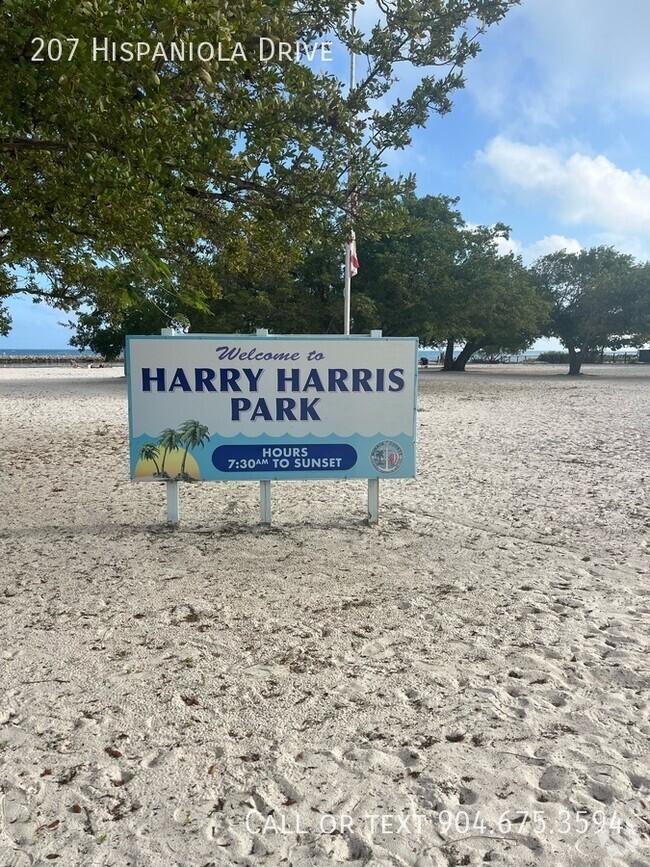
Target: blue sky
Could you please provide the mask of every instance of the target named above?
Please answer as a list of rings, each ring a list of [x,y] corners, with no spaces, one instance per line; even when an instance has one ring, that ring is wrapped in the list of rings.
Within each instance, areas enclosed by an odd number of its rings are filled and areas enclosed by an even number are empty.
[[[525,0],[483,38],[481,55],[466,68],[466,88],[455,95],[453,112],[443,118],[433,117],[425,129],[416,131],[411,148],[386,156],[391,174],[416,172],[419,194],[460,196],[459,208],[467,222],[475,224],[507,223],[512,229],[511,241],[503,247],[517,252],[528,264],[538,256],[562,248],[572,250],[608,243],[643,260],[650,259],[650,57],[647,42],[650,25],[650,1],[640,0]],[[9,302],[15,325],[9,338],[0,338],[0,348],[66,348],[71,331],[57,324],[70,316],[19,297]],[[377,13],[371,2],[359,9],[358,23],[361,28]],[[416,78],[414,70],[405,70],[398,91],[404,92]],[[345,75],[346,64],[337,56],[334,64]]]

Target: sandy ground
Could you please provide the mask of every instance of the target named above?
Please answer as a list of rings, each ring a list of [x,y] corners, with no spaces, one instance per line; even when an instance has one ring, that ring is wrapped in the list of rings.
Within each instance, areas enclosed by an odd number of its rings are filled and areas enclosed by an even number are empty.
[[[474,368],[464,376],[423,373],[420,384],[418,479],[382,483],[381,524],[365,527],[365,482],[274,483],[274,526],[259,527],[257,483],[184,485],[180,530],[166,529],[164,485],[128,481],[125,383],[118,370],[0,369],[0,867],[34,864],[193,867],[216,865],[541,865],[545,867],[650,865],[649,577],[650,367],[591,368],[577,381],[562,375],[561,367]]]

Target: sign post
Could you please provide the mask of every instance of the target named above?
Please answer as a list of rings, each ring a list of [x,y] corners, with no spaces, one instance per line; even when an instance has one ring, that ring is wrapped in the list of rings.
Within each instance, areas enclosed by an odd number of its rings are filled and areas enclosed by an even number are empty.
[[[179,486],[178,481],[168,480],[166,484],[167,514],[167,524],[171,526],[178,526],[180,519],[180,509]],[[160,335],[173,336],[175,332],[173,328],[163,328]]]
[[[126,350],[129,408],[131,478],[141,481],[165,481],[167,492],[167,520],[172,526],[179,523],[179,483],[202,481],[260,481],[260,521],[271,524],[271,480],[309,480],[359,478],[368,480],[368,524],[378,522],[379,480],[415,477],[417,338],[384,338],[379,331],[369,335],[223,335],[173,334],[170,329],[160,336],[128,336]]]
[[[272,517],[271,484],[271,480],[262,479],[260,482],[260,522],[264,525],[271,526]],[[268,337],[268,329],[258,328],[255,334],[260,337]]]
[[[260,522],[264,525],[270,526],[272,517],[271,492],[271,480],[260,480]]]
[[[368,481],[368,514],[367,521],[369,525],[377,524],[379,519],[379,478],[370,478]],[[382,338],[382,330],[371,330],[371,338]]]

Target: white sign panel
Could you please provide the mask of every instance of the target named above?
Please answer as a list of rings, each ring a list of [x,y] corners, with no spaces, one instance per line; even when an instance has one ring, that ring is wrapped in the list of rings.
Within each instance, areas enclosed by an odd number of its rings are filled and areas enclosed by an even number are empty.
[[[313,336],[184,335],[127,337],[127,364],[132,478],[144,480],[249,480],[327,478],[406,478],[415,476],[415,434],[417,338],[373,338],[362,336]]]

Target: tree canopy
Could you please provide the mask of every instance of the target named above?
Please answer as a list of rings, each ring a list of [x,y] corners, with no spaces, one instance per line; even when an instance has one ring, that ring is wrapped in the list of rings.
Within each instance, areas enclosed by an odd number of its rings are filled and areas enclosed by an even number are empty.
[[[463,371],[468,359],[480,349],[516,351],[529,345],[543,331],[549,305],[538,296],[520,259],[512,254],[500,255],[498,240],[507,236],[508,230],[504,225],[471,227],[467,225],[455,207],[457,201],[446,197],[427,196],[420,199],[410,196],[406,200],[408,218],[402,230],[365,244],[364,267],[355,280],[355,322],[360,328],[381,327],[386,334],[417,334],[424,345],[447,344],[445,368]],[[463,343],[459,358],[454,359],[454,345]]]
[[[591,350],[608,348],[617,349],[624,345],[642,346],[650,337],[650,264],[637,264],[631,255],[621,253],[609,246],[600,246],[574,253],[562,251],[543,256],[536,261],[532,269],[540,294],[552,304],[549,333],[559,338],[569,352],[569,373],[576,376]]]
[[[479,37],[520,0],[381,0],[382,20],[366,35],[349,28],[347,5],[341,0],[313,4],[298,0],[225,4],[217,0],[3,0],[0,13],[0,297],[23,290],[64,309],[73,309],[90,297],[117,308],[153,292],[196,306],[219,295],[224,277],[243,273],[256,262],[271,270],[289,270],[327,223],[341,234],[352,187],[359,192],[359,222],[368,228],[387,222],[394,198],[405,185],[384,175],[382,157],[387,149],[407,147],[413,127],[423,125],[431,112],[448,112],[452,92],[462,85],[462,68],[479,50]],[[330,36],[366,58],[367,65],[351,94],[337,78],[305,62],[276,58],[261,63],[257,53],[260,39],[310,44]],[[173,43],[221,45],[226,55],[242,47],[230,62],[204,54],[180,60],[163,49]],[[391,89],[405,63],[421,67],[425,74],[407,98],[391,99]],[[131,61],[120,46],[142,42],[152,50]]]

